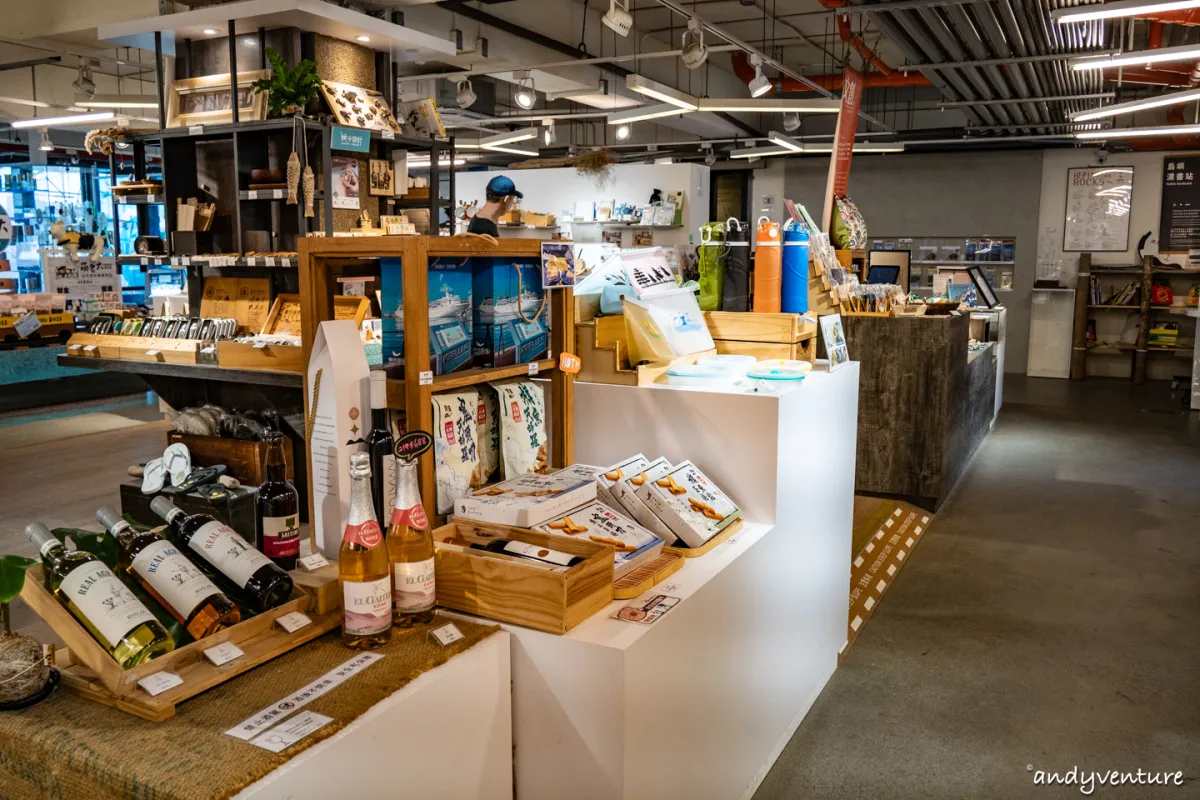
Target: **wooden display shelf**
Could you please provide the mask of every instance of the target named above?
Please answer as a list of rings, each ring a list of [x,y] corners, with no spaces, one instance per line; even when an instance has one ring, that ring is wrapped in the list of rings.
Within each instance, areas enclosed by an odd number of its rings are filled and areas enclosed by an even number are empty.
[[[1130,310],[1139,311],[1142,307],[1133,305],[1117,305],[1095,304],[1089,304],[1087,308],[1092,309],[1117,310]]]
[[[543,359],[538,361],[493,368],[471,368],[433,377],[433,393],[517,377],[543,377],[553,370],[557,370],[557,362],[553,359]],[[387,386],[388,408],[395,410],[405,410],[405,391],[406,381],[402,379],[388,379]],[[534,363],[537,367],[536,373],[529,370]]]
[[[178,363],[168,363],[85,356],[59,355],[56,360],[59,366],[123,372],[157,376],[190,378],[251,385],[278,386],[296,388],[302,388],[304,377],[302,373],[278,370],[229,368],[210,364]]]

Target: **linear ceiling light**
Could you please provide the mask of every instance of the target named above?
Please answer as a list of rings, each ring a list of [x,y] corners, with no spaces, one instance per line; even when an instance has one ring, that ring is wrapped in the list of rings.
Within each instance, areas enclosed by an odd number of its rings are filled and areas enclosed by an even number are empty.
[[[75,95],[74,105],[84,108],[158,108],[158,101],[154,96],[140,95],[98,94],[91,96],[84,94]]]
[[[1179,46],[1129,52],[1097,58],[1083,58],[1070,61],[1071,68],[1077,71],[1091,70],[1134,65],[1134,66],[1176,61],[1194,61],[1200,58],[1200,45],[1192,44]]]
[[[610,115],[607,119],[607,124],[616,125],[664,117],[681,115],[690,112],[673,104],[665,103],[641,107]]]
[[[479,146],[484,149],[491,149],[496,146],[505,145],[536,138],[539,132],[537,127],[530,127],[506,132],[479,139]]]
[[[789,148],[781,147],[759,147],[730,151],[730,158],[749,159],[754,159],[765,156],[791,155],[797,152]]]
[[[532,156],[536,156],[540,153],[536,150],[502,146],[485,146],[481,149],[491,152],[498,152],[521,155]]]
[[[68,126],[114,119],[116,115],[111,111],[68,116],[32,118],[12,121],[11,127],[15,129],[38,127],[61,126]]]
[[[1160,107],[1185,103],[1200,99],[1200,89],[1187,90],[1102,107],[1095,109],[1068,113],[1068,118],[1074,122],[1080,122],[1116,116],[1123,114]]]
[[[408,166],[414,168],[428,168],[431,164],[430,160],[426,159],[424,160],[409,160]],[[453,162],[453,166],[461,166],[466,163],[467,157],[456,157]],[[438,162],[439,167],[451,166],[451,161],[448,159],[442,159],[440,158]]]
[[[785,135],[772,130],[767,136],[767,140],[774,145],[799,153],[804,151],[805,149],[801,143]]]
[[[1108,129],[1093,131],[1081,131],[1074,133],[1074,137],[1081,140],[1116,139],[1145,137],[1150,136],[1176,136],[1200,133],[1200,124],[1185,125]]]
[[[704,98],[699,100],[699,110],[715,112],[787,112],[810,113],[838,113],[840,106],[840,100],[790,99],[771,97],[765,98]]]
[[[1100,3],[1055,9],[1051,13],[1053,20],[1060,24],[1126,17],[1142,16],[1150,14],[1200,8],[1200,0],[1117,0],[1114,2]]]
[[[698,98],[635,74],[626,77],[626,87],[631,90],[666,103],[669,103],[687,111],[696,111],[699,106]]]
[[[853,153],[888,153],[903,152],[905,148],[904,143],[854,143],[853,148]],[[828,154],[833,152],[833,146],[829,144],[805,145],[805,153],[814,154]]]

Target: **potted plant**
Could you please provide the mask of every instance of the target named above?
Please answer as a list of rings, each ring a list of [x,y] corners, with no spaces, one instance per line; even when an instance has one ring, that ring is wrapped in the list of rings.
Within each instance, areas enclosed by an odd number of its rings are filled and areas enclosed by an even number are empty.
[[[279,52],[268,46],[266,56],[272,67],[272,74],[270,78],[256,81],[252,85],[255,92],[268,92],[268,116],[273,118],[302,113],[304,107],[317,97],[322,79],[317,75],[315,62],[310,59],[303,59],[293,68],[289,68]]]
[[[30,637],[13,633],[11,629],[9,604],[21,593],[27,569],[39,562],[21,556],[6,555],[0,557],[0,710],[21,708],[38,701],[48,695],[57,681],[58,674],[45,663],[41,645]]]

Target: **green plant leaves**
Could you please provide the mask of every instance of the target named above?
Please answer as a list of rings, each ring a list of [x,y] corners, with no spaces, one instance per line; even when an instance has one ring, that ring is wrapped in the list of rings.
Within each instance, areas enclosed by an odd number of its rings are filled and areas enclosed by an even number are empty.
[[[40,562],[33,559],[15,555],[0,556],[0,602],[9,603],[19,595],[24,585],[26,570]]]
[[[266,48],[266,56],[272,67],[273,73],[270,79],[265,79],[254,82],[253,87],[256,92],[269,92],[268,105],[269,116],[274,117],[280,116],[287,107],[294,106],[305,106],[317,96],[321,81],[316,72],[316,63],[309,59],[303,60],[293,68],[289,68],[280,53],[272,48]]]

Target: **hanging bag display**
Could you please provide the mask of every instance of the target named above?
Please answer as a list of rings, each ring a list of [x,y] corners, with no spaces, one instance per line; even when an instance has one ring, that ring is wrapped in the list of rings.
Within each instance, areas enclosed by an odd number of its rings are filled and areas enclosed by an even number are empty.
[[[808,313],[809,247],[809,234],[805,223],[790,220],[784,225],[782,253],[781,310],[787,313]]]
[[[699,303],[701,311],[714,311],[722,309],[722,300],[724,276],[725,248],[725,235],[724,226],[719,222],[712,222],[701,226],[700,231],[701,240],[698,265],[699,279]]]
[[[749,249],[748,232],[737,218],[731,217],[725,222],[726,243],[721,311],[743,312],[749,311]]]
[[[778,313],[781,309],[781,247],[780,226],[764,215],[758,219],[756,238],[753,311],[764,313]]]

